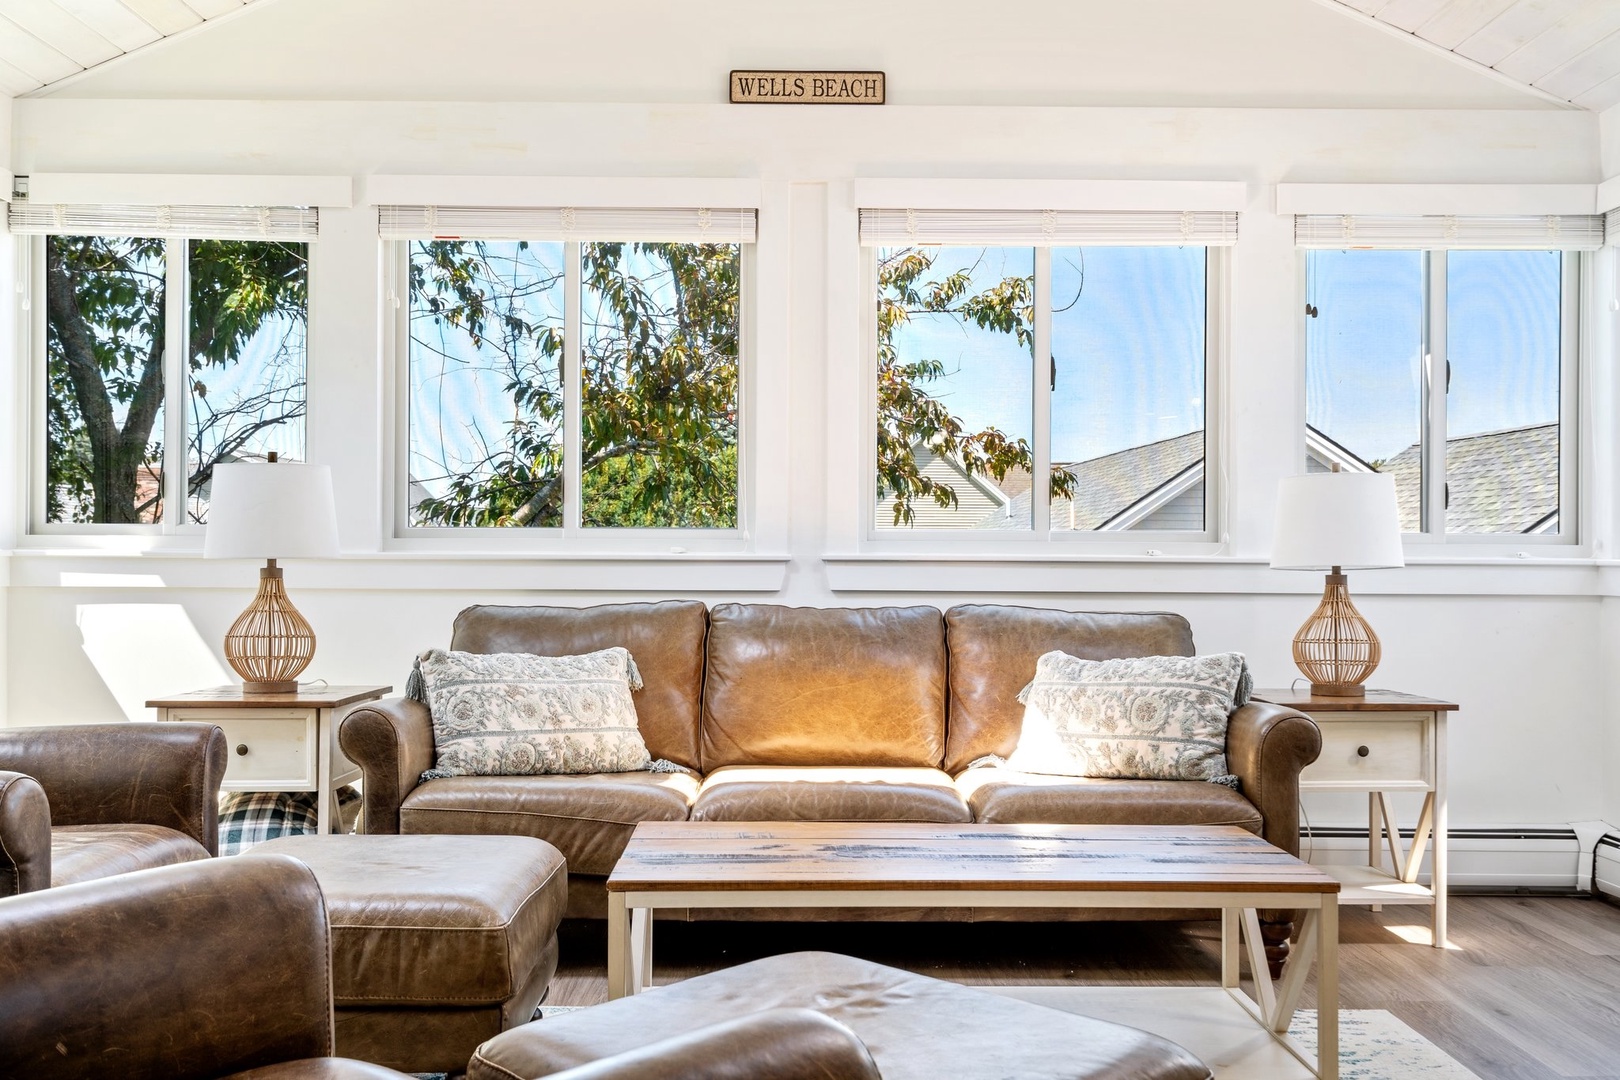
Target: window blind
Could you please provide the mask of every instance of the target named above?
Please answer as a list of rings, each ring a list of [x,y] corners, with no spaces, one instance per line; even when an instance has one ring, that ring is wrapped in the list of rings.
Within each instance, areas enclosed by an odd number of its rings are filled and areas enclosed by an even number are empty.
[[[52,234],[178,237],[200,239],[262,239],[292,241],[314,241],[318,234],[318,209],[313,207],[66,204],[33,203],[27,201],[10,203],[7,220],[11,233],[26,235]]]
[[[1605,216],[1605,238],[1608,245],[1620,246],[1620,208],[1608,210]]]
[[[720,244],[755,243],[757,233],[757,211],[752,208],[491,208],[431,206],[379,206],[379,236],[384,239],[497,239],[674,242]]]
[[[861,209],[860,214],[860,243],[865,246],[898,246],[916,244],[1066,246],[1231,246],[1237,242],[1238,214],[1234,211],[1138,211]]]
[[[1327,215],[1295,215],[1296,246],[1311,249],[1474,249],[1597,250],[1604,242],[1604,221],[1600,215],[1425,216]]]

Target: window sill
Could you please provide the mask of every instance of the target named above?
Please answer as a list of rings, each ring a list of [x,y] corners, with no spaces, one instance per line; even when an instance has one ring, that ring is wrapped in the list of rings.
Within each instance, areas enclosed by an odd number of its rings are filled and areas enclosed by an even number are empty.
[[[334,560],[300,560],[284,563],[289,590],[385,590],[457,592],[627,593],[681,595],[725,593],[779,593],[791,558],[786,555],[731,553],[478,554],[474,553],[375,552],[345,556]],[[13,587],[142,589],[146,588],[251,589],[256,563],[250,560],[203,560],[199,549],[133,552],[40,547],[14,550],[10,558],[10,583]]]

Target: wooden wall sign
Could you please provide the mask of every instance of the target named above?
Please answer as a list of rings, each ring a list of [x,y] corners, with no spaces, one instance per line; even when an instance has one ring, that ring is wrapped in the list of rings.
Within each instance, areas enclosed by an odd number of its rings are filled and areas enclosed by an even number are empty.
[[[732,70],[730,74],[730,103],[747,103],[880,105],[885,103],[885,76],[883,72],[867,71],[828,71]]]

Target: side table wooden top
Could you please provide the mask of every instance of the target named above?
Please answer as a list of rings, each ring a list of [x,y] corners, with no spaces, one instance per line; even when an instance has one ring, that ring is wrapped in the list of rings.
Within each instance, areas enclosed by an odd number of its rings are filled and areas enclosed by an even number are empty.
[[[1308,687],[1297,690],[1290,688],[1270,688],[1253,690],[1252,697],[1259,700],[1308,712],[1367,712],[1434,711],[1443,712],[1458,711],[1461,706],[1452,702],[1390,690],[1366,689],[1364,697],[1331,697],[1314,695]]]
[[[1237,826],[1112,826],[809,822],[746,823],[683,821],[639,823],[607,882],[609,892],[815,890],[1003,890],[1016,891],[1338,893],[1339,881]]]
[[[175,709],[193,707],[224,708],[253,708],[280,707],[307,708],[336,708],[385,696],[393,690],[389,685],[349,685],[321,686],[313,684],[301,685],[296,693],[244,693],[240,683],[172,695],[148,700],[145,707]]]

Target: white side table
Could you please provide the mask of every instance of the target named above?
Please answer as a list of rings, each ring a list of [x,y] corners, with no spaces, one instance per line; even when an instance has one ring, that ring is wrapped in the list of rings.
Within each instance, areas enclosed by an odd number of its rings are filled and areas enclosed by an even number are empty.
[[[337,724],[353,706],[380,698],[392,691],[390,686],[308,686],[286,694],[245,694],[239,684],[179,694],[147,701],[147,707],[158,709],[158,720],[212,723],[224,729],[230,749],[222,791],[313,791],[317,793],[317,828],[322,835],[329,833],[336,808],[335,789],[362,776],[362,770],[343,755],[337,741]]]
[[[1460,707],[1455,703],[1385,690],[1367,690],[1364,698],[1316,697],[1307,690],[1255,690],[1255,698],[1296,709],[1312,717],[1322,731],[1323,747],[1320,757],[1300,774],[1300,791],[1367,792],[1369,797],[1368,858],[1366,866],[1324,866],[1320,868],[1342,881],[1341,905],[1421,904],[1433,907],[1432,941],[1435,948],[1446,947],[1447,860],[1446,717]],[[1425,796],[1409,849],[1404,849],[1399,829],[1387,801],[1388,792],[1423,792]],[[1431,886],[1416,882],[1425,849],[1433,841]]]

